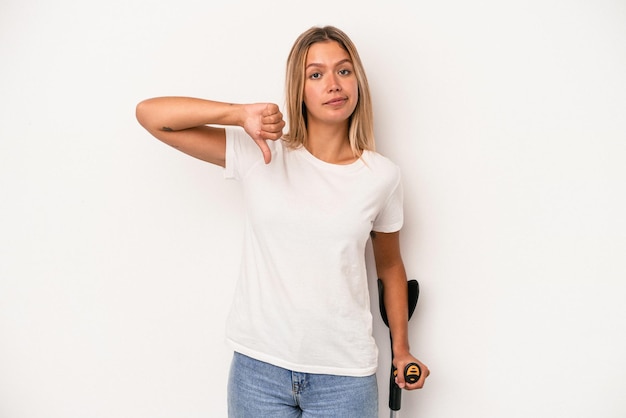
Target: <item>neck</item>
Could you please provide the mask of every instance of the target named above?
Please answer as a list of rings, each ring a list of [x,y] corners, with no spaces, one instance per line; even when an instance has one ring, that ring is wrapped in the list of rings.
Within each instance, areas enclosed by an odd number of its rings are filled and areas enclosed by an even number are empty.
[[[348,164],[353,162],[357,159],[354,155],[350,146],[348,135],[348,128],[347,124],[337,125],[318,125],[312,124],[308,126],[307,135],[307,142],[305,146],[310,153],[317,158],[323,161],[334,164]]]

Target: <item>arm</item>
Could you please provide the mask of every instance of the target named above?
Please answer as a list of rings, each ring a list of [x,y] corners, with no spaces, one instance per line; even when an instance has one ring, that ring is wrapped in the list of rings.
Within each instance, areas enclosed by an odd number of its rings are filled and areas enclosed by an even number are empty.
[[[408,333],[408,299],[407,278],[400,251],[399,232],[389,233],[372,232],[371,236],[378,278],[382,280],[385,289],[384,298],[388,321],[392,339],[394,359],[394,366],[401,372],[409,362],[417,362],[422,370],[422,374],[417,382],[413,384],[405,383],[403,373],[398,373],[396,381],[399,387],[411,390],[423,387],[425,380],[429,373],[428,368],[410,353]]]
[[[233,104],[186,97],[162,97],[141,101],[136,108],[136,116],[139,123],[154,137],[175,148],[194,157],[223,167],[225,163],[225,131],[223,127],[208,126],[208,125],[241,126],[255,141],[263,153],[265,162],[269,163],[271,154],[265,140],[276,140],[282,137],[282,129],[286,125],[277,105],[269,103],[245,104]]]

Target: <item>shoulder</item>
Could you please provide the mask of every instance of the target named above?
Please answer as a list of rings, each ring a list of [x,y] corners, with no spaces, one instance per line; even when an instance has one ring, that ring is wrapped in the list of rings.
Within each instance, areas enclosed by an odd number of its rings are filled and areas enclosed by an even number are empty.
[[[364,164],[364,169],[360,171],[366,173],[364,179],[368,184],[372,191],[375,190],[385,196],[387,196],[402,188],[402,176],[400,167],[390,159],[374,151],[364,151],[362,157]]]
[[[400,168],[397,164],[387,157],[375,151],[367,150],[363,152],[362,158],[366,166],[379,175],[381,174],[385,174],[396,177],[400,177]]]

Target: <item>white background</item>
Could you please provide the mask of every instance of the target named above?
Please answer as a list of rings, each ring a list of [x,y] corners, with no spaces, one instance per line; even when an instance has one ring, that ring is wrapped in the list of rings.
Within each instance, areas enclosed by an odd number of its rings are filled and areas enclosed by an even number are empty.
[[[408,276],[419,280],[422,294],[410,326],[413,351],[433,370],[423,391],[403,394],[402,416],[437,418],[591,417],[622,418],[626,415],[626,221],[626,3],[620,0],[440,1],[213,2],[188,0],[0,1],[0,418],[97,418],[222,417],[226,415],[225,388],[231,353],[224,340],[225,317],[232,298],[240,248],[242,209],[236,182],[223,181],[221,169],[187,157],[151,138],[134,120],[135,103],[154,95],[188,95],[237,102],[272,101],[283,105],[284,63],[295,37],[312,25],[333,24],[345,30],[357,45],[367,70],[375,102],[378,149],[401,166],[404,174],[406,222],[401,239]],[[388,335],[374,303],[375,330],[380,349],[380,417],[387,416]],[[376,302],[375,274],[371,274],[372,303]]]

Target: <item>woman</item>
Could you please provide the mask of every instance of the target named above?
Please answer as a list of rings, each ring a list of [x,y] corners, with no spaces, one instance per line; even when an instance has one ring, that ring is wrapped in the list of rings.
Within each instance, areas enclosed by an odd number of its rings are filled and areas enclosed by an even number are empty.
[[[410,390],[422,387],[429,370],[410,353],[407,328],[407,279],[399,247],[399,231],[403,222],[401,177],[398,167],[374,150],[372,107],[367,80],[357,50],[347,35],[335,27],[310,28],[295,41],[287,61],[286,96],[289,131],[283,135],[286,124],[276,103],[234,104],[184,97],[164,97],[145,100],[137,106],[137,120],[156,138],[192,156],[225,168],[225,176],[242,182],[246,207],[245,237],[240,276],[227,328],[227,338],[235,350],[228,386],[229,417],[284,417],[301,416],[374,417],[378,416],[376,376],[378,354],[373,336],[364,253],[367,240],[371,239],[378,277],[383,281],[389,326],[393,339],[394,364],[401,371],[409,362],[416,362],[423,368],[420,381],[408,385],[399,373],[397,385]]]

